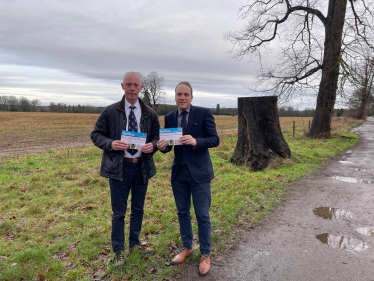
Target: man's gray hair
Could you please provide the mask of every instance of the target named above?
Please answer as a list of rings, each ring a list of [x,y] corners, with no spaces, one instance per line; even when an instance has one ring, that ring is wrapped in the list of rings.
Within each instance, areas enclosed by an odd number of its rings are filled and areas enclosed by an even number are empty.
[[[126,73],[125,74],[123,78],[123,82],[125,80],[126,76],[130,74],[134,74],[138,76],[141,82],[142,79],[141,74],[138,72],[131,71]]]
[[[183,81],[179,82],[175,89],[175,93],[177,88],[177,87],[182,84],[186,85],[187,86],[191,89],[191,95],[193,95],[193,90],[191,85],[190,82],[186,81]]]

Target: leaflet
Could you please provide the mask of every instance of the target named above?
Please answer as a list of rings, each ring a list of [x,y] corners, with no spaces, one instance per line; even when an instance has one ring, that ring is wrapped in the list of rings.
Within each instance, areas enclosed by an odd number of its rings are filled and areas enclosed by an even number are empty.
[[[168,128],[166,129],[160,129],[159,131],[160,135],[160,139],[164,139],[168,144],[169,145],[182,145],[182,144],[179,140],[180,137],[182,137],[182,130],[178,128]]]
[[[146,138],[147,134],[145,133],[135,132],[122,130],[121,141],[124,141],[128,143],[130,149],[141,149],[142,146],[145,145],[146,141]]]

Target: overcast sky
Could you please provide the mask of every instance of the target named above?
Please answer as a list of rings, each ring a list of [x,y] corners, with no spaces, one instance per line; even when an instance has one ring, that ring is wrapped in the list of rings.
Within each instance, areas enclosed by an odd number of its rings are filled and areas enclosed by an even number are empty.
[[[237,30],[245,25],[245,21],[238,19],[238,9],[241,4],[241,0],[191,0],[187,1],[169,0],[147,1],[107,0],[103,1],[87,0],[74,1],[70,0],[0,0],[0,95],[8,95],[23,96],[29,99],[40,99],[45,106],[51,102],[71,104],[86,104],[98,106],[108,105],[120,99],[123,94],[120,84],[124,73],[128,71],[139,71],[145,76],[154,70],[165,79],[165,89],[167,93],[167,103],[174,103],[174,88],[179,81],[187,80],[192,83],[194,90],[194,105],[215,107],[218,102],[221,107],[237,107],[237,97],[248,95],[244,85],[249,83],[256,73],[256,63],[249,63],[249,58],[238,61],[231,58],[230,51],[232,44],[223,40],[223,32]]]

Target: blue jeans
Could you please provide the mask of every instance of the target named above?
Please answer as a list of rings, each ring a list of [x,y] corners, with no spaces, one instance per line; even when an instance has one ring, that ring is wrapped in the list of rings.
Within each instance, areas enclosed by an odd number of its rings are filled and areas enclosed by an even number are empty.
[[[127,206],[127,201],[131,189],[131,208],[130,221],[129,244],[130,248],[136,245],[140,244],[139,236],[141,229],[144,211],[144,202],[145,200],[148,182],[144,183],[141,171],[141,163],[132,163],[124,162],[123,171],[123,181],[113,179],[109,179],[111,195],[111,202],[113,215],[112,216],[112,234],[111,232],[112,247],[114,252],[124,250],[124,244],[125,240],[124,235],[124,222]]]
[[[192,249],[192,243],[193,239],[191,219],[190,215],[191,201],[191,196],[192,194],[193,203],[197,221],[200,245],[200,251],[202,255],[210,255],[211,237],[211,226],[209,212],[211,201],[210,181],[203,183],[196,183],[192,178],[189,170],[180,166],[177,172],[177,174],[173,182],[171,183],[176,204],[178,211],[178,216],[180,227],[180,233],[183,245],[186,249]]]

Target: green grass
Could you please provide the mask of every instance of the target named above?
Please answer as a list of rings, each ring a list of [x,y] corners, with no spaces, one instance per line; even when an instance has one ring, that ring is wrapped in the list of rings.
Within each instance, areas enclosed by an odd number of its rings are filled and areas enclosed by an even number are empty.
[[[141,240],[150,243],[157,253],[149,258],[141,258],[136,252],[129,254],[126,266],[123,270],[116,269],[109,262],[112,254],[110,241],[111,213],[109,188],[107,179],[99,177],[99,170],[101,159],[101,151],[94,147],[87,148],[53,151],[33,155],[9,156],[0,159],[0,207],[1,211],[0,224],[0,280],[90,280],[101,277],[106,280],[161,280],[165,277],[182,275],[184,266],[171,266],[167,264],[182,245],[179,235],[179,229],[175,205],[170,184],[170,172],[173,155],[156,153],[154,157],[158,171],[157,175],[150,180],[145,206],[145,214],[141,236]],[[260,172],[252,172],[243,167],[232,166],[229,161],[236,144],[236,138],[229,134],[221,138],[221,146],[210,150],[216,176],[211,185],[212,191],[211,219],[212,225],[212,255],[222,255],[228,248],[235,247],[240,230],[256,227],[262,220],[264,216],[272,211],[285,193],[290,183],[306,175],[321,166],[324,161],[354,145],[358,138],[346,128],[333,138],[322,140],[314,140],[299,136],[295,138],[285,135],[292,153],[292,160],[283,160],[277,157],[271,159],[269,168]],[[193,210],[192,211],[193,224],[195,237],[193,245],[198,250],[197,225]],[[200,251],[196,250],[192,258],[188,259],[187,263],[197,263]],[[129,210],[126,215],[126,235],[128,235]]]

